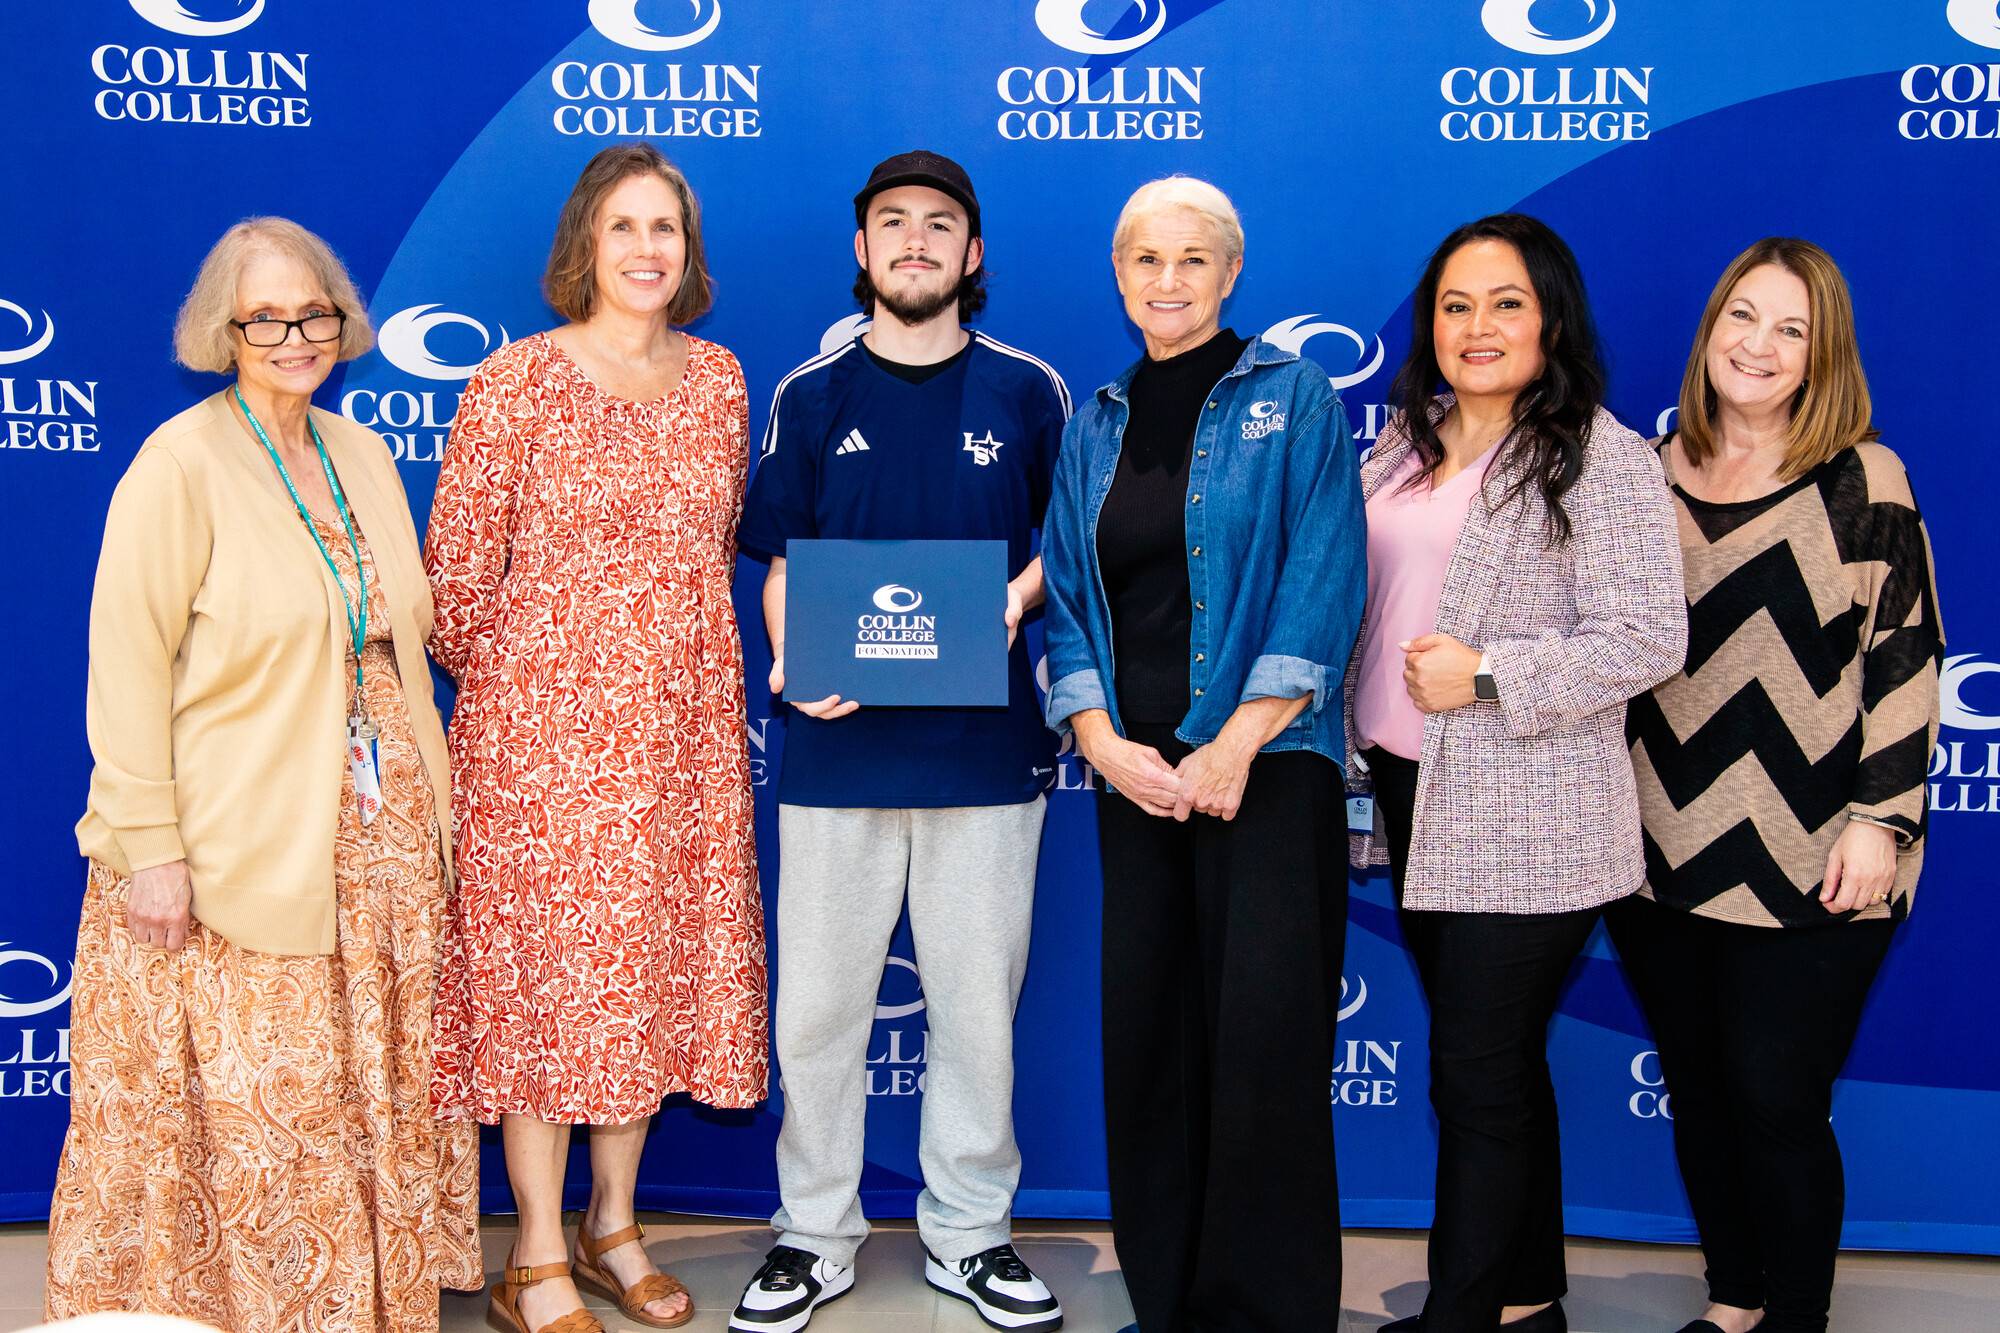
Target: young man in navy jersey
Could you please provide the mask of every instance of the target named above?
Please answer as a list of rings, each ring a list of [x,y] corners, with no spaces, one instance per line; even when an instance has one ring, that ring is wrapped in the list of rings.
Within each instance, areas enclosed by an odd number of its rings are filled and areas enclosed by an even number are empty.
[[[1011,1247],[1011,1206],[1021,1167],[1012,1124],[1012,1021],[1027,958],[1034,882],[1054,742],[1042,724],[1018,621],[1042,600],[1041,559],[1031,556],[1071,401],[1059,375],[1041,360],[960,326],[984,304],[980,207],[968,175],[951,159],[918,150],[879,163],[856,199],[857,295],[874,320],[865,334],[800,366],[779,383],[737,539],[746,554],[771,561],[763,601],[773,649],[772,691],[783,690],[787,542],[794,539],[986,539],[1008,543],[1009,704],[1005,709],[865,707],[837,696],[793,706],[778,785],[780,856],[776,1044],[785,1097],[777,1160],[782,1206],[772,1221],[779,1241],[746,1289],[729,1327],[771,1333],[803,1329],[816,1307],[852,1288],[854,1255],[869,1230],[857,1194],[862,1167],[867,1047],[890,937],[907,896],[929,1027],[920,1156],[926,1185],[917,1205],[929,1284],[971,1303],[990,1326],[1018,1331],[1060,1328],[1061,1307]]]

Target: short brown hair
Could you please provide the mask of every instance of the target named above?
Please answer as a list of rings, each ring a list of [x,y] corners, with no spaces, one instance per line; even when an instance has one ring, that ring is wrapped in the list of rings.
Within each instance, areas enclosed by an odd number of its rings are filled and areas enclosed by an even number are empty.
[[[296,223],[279,217],[251,217],[231,226],[207,253],[177,316],[173,336],[176,361],[191,370],[226,374],[237,361],[238,331],[228,323],[234,313],[238,278],[248,258],[258,254],[279,254],[298,261],[322,288],[328,300],[346,316],[336,360],[348,361],[370,350],[374,341],[363,298],[338,256],[322,238]]]
[[[1784,461],[1777,474],[1782,481],[1796,480],[1849,446],[1878,438],[1872,423],[1871,400],[1859,353],[1850,291],[1838,265],[1823,248],[1799,238],[1771,237],[1756,242],[1730,263],[1713,290],[1699,325],[1681,389],[1677,430],[1685,457],[1698,466],[1714,453],[1717,396],[1706,370],[1706,346],[1732,290],[1751,271],[1768,263],[1798,277],[1808,289],[1810,322],[1807,372],[1793,403]]]
[[[713,304],[713,283],[707,267],[701,229],[699,204],[685,176],[651,144],[640,142],[604,148],[587,162],[561,212],[542,286],[548,303],[567,320],[580,323],[592,317],[597,305],[595,223],[604,200],[618,185],[635,176],[655,174],[675,193],[681,207],[686,256],[682,280],[666,312],[669,323],[680,326],[706,313]]]

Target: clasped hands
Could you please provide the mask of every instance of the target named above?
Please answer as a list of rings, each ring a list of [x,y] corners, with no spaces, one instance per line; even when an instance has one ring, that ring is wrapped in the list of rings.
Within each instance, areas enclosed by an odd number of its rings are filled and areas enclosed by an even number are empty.
[[[1240,746],[1221,740],[1196,748],[1177,766],[1169,765],[1156,748],[1107,733],[1090,746],[1084,756],[1119,792],[1148,814],[1185,821],[1191,813],[1209,814],[1229,821],[1236,817],[1255,750],[1244,751]]]

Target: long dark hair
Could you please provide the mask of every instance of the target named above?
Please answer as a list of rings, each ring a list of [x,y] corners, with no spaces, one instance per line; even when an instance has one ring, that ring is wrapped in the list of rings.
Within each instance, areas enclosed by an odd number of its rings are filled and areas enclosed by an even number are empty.
[[[1444,450],[1436,429],[1435,400],[1446,385],[1434,346],[1435,307],[1442,272],[1449,259],[1466,244],[1489,239],[1509,243],[1522,258],[1542,314],[1541,346],[1545,368],[1521,390],[1514,404],[1514,427],[1501,462],[1515,474],[1502,503],[1519,498],[1531,484],[1538,487],[1548,507],[1551,546],[1568,542],[1572,526],[1561,499],[1581,474],[1588,431],[1604,395],[1604,383],[1595,330],[1580,268],[1569,246],[1541,220],[1522,214],[1505,212],[1459,226],[1444,239],[1429,258],[1412,298],[1412,339],[1408,355],[1394,380],[1390,397],[1401,413],[1422,467],[1408,484],[1424,484],[1442,463]]]

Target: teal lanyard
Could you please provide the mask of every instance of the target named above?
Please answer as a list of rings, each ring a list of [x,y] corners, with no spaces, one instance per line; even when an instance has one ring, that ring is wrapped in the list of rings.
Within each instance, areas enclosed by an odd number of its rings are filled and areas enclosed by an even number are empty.
[[[338,480],[319,432],[308,414],[307,424],[353,553],[360,587],[358,611],[282,460],[261,424],[248,407],[238,387],[232,388],[236,401],[256,436],[269,455],[294,503],[301,520],[334,578],[341,595],[354,650],[355,670],[355,715],[365,718],[362,689],[361,657],[365,648],[368,610],[366,577],[354,525],[343,490]]]

